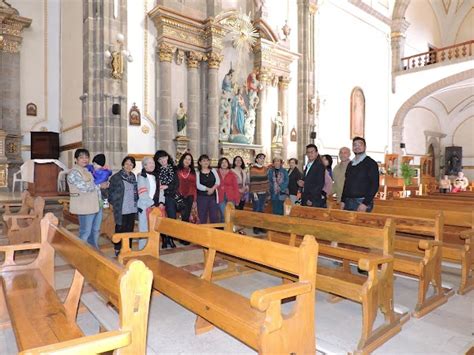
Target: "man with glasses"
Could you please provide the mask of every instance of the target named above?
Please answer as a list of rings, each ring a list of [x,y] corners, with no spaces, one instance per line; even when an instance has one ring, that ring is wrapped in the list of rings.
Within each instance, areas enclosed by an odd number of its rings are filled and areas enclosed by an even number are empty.
[[[345,176],[345,181],[341,201],[341,209],[362,212],[370,212],[373,208],[373,200],[379,188],[379,175],[378,164],[373,159],[366,155],[366,142],[364,138],[356,136],[353,140],[353,145],[352,149],[356,157],[348,165]]]

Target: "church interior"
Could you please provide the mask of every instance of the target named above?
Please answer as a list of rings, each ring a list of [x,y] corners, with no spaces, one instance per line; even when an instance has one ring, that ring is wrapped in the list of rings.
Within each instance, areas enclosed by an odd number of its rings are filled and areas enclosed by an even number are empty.
[[[214,354],[474,354],[474,0],[0,0],[0,355],[21,353]]]

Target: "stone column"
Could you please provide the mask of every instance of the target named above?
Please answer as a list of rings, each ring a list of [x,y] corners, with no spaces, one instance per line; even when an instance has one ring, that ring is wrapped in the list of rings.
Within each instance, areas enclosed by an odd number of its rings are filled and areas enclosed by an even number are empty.
[[[0,0],[0,138],[1,142],[0,163],[0,190],[8,190],[7,186],[12,186],[13,174],[17,172],[22,163],[21,152],[21,117],[20,96],[21,92],[20,83],[20,76],[21,72],[20,63],[20,58],[21,44],[23,37],[23,30],[31,25],[32,20],[21,16],[18,11],[6,2]]]
[[[175,48],[163,41],[158,47],[158,52],[160,64],[159,105],[160,115],[158,119],[156,130],[156,148],[165,150],[172,156],[175,150],[173,140],[175,137],[174,127],[172,122],[173,116],[171,101],[171,62]]]
[[[313,0],[298,0],[298,52],[303,54],[298,63],[298,94],[297,137],[297,157],[302,162],[304,161],[305,147],[310,141],[310,128],[318,124],[314,120],[314,112],[311,108],[315,90],[314,85],[314,43],[315,37],[314,26],[316,7],[316,2]]]
[[[290,140],[290,133],[288,119],[288,86],[290,81],[289,77],[282,76],[279,80],[278,106],[278,109],[281,113],[283,120],[283,129],[282,144],[283,142],[282,151],[282,157],[285,161],[289,158],[288,155],[288,148]]]
[[[258,94],[259,102],[256,113],[257,115],[256,130],[257,144],[262,145],[263,147],[263,152],[266,156],[266,160],[269,161],[271,158],[272,122],[269,116],[267,108],[267,86],[270,85],[271,74],[267,68],[260,68],[259,73],[259,80],[262,85],[262,87]]]
[[[127,61],[123,57],[123,74],[114,77],[111,59],[105,57],[105,50],[116,53],[127,47],[126,42],[122,46],[117,40],[118,33],[127,34],[127,1],[120,1],[120,11],[114,12],[113,0],[106,0],[99,2],[92,0],[84,0],[83,5],[84,16],[83,27],[83,96],[82,139],[83,147],[89,150],[92,156],[98,153],[105,153],[108,163],[114,169],[120,168],[122,160],[128,151],[127,138],[128,123],[127,92]],[[112,104],[120,104],[120,113],[116,116],[112,112]]]
[[[404,51],[406,35],[406,31],[409,27],[409,23],[403,18],[399,19],[392,20],[391,44],[392,60],[392,92],[395,93],[396,86],[395,85],[395,76],[394,74],[402,70],[403,70],[402,59],[404,55]]]
[[[219,159],[219,148],[218,146],[219,140],[219,87],[218,72],[222,57],[218,52],[211,52],[207,55],[208,59],[208,102],[208,123],[207,127],[208,133],[208,146],[207,151],[212,161]]]
[[[188,138],[190,139],[189,148],[191,152],[195,157],[200,155],[200,137],[199,114],[199,74],[198,70],[200,62],[202,59],[202,54],[191,50],[187,55],[188,78],[187,83],[188,102],[187,113],[188,116],[187,131]]]

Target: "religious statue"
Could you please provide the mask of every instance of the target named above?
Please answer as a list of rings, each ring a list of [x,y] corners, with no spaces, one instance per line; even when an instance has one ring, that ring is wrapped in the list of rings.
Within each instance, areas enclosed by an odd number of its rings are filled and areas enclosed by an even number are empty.
[[[453,183],[453,192],[466,191],[469,184],[469,182],[466,176],[465,177],[463,171],[459,172],[457,177],[456,178]]]
[[[123,71],[123,60],[121,51],[117,51],[112,53],[111,63],[112,71],[112,77],[116,79],[122,79]]]
[[[225,93],[229,93],[232,91],[233,81],[233,69],[231,68],[227,74],[225,76],[222,83],[222,90],[223,94]]]
[[[253,144],[255,132],[256,118],[256,109],[259,102],[258,92],[262,89],[257,77],[256,72],[252,71],[248,76],[243,86],[236,83],[233,76],[234,71],[231,68],[222,81],[222,90],[219,108],[219,140],[222,142],[227,142],[243,144]]]
[[[242,134],[243,136],[244,132],[245,116],[247,113],[247,108],[243,97],[240,89],[239,89],[236,96],[233,98],[231,106],[232,108],[232,116],[231,114],[232,122],[232,127],[231,132],[233,135]]]
[[[253,71],[248,75],[247,80],[247,90],[249,105],[253,107],[251,108],[256,108],[256,102],[257,104],[259,100],[258,97],[258,93],[261,89],[261,85],[259,81],[257,80],[257,76],[255,71]]]
[[[272,143],[282,143],[283,125],[283,119],[280,111],[278,111],[276,117],[272,120],[275,125],[275,132],[272,141]]]
[[[254,4],[255,14],[258,14],[256,15],[261,16],[266,13],[266,8],[267,10],[266,4],[266,0],[254,0]]]
[[[186,127],[188,118],[187,117],[187,113],[185,108],[184,107],[182,102],[181,102],[178,109],[177,110],[176,114],[177,120],[177,136],[186,137]]]

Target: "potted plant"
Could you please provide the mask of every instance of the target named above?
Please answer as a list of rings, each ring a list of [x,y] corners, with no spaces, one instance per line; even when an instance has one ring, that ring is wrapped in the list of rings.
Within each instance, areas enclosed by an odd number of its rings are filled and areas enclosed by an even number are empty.
[[[416,170],[407,163],[402,163],[400,167],[401,178],[402,177],[403,178],[405,186],[407,186],[411,185],[412,181],[412,178],[416,176]]]

